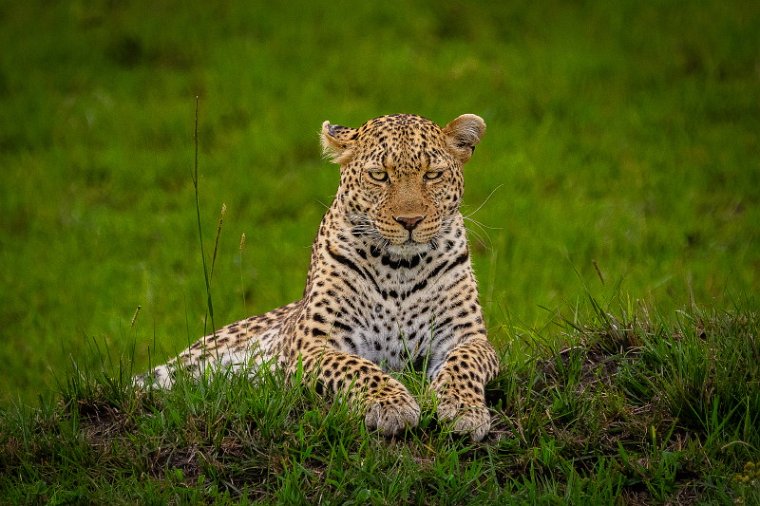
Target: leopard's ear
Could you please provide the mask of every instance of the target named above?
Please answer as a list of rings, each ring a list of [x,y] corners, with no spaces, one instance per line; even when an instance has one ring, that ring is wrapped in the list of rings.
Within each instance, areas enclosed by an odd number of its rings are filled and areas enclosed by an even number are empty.
[[[444,127],[443,132],[446,137],[449,149],[462,163],[466,163],[470,158],[486,129],[486,125],[482,118],[473,114],[464,114],[455,119]]]
[[[358,130],[353,128],[330,124],[329,121],[324,121],[322,125],[321,136],[321,143],[324,156],[329,159],[334,163],[343,164],[349,161],[353,156],[353,149]]]

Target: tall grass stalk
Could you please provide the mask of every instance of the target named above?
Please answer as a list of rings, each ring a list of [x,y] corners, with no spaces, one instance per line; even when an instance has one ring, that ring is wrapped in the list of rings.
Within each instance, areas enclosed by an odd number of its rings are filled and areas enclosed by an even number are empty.
[[[192,177],[194,192],[198,234],[206,292],[206,302],[207,312],[204,318],[204,324],[203,335],[208,335],[207,320],[210,319],[212,330],[211,332],[214,336],[216,332],[216,326],[214,320],[214,313],[212,297],[211,285],[213,274],[224,217],[226,210],[226,205],[223,204],[218,222],[211,265],[210,270],[207,266],[203,236],[203,231],[200,208],[198,166],[199,168],[199,137],[198,133],[199,121],[199,97],[196,95],[195,106],[194,137],[194,169],[192,173]]]

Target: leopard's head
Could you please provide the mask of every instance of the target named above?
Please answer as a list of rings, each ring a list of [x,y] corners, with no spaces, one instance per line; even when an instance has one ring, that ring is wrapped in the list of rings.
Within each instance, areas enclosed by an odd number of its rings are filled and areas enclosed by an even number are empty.
[[[323,150],[333,161],[341,165],[341,182],[335,200],[353,229],[353,233],[368,236],[375,246],[397,255],[406,256],[420,253],[429,249],[444,227],[449,226],[458,212],[463,192],[462,166],[468,161],[485,130],[485,122],[477,115],[467,114],[455,119],[443,128],[424,118],[413,115],[391,115],[370,120],[358,129],[323,123],[321,135]]]

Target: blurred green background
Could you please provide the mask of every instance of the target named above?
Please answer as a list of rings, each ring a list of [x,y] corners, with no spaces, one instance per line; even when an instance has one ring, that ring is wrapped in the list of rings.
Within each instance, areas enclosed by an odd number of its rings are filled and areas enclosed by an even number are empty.
[[[739,303],[756,311],[760,274],[760,3],[743,1],[497,2],[243,2],[127,2],[94,0],[65,2],[1,2],[0,16],[0,403],[34,400],[67,379],[73,360],[83,367],[117,367],[121,356],[139,372],[151,361],[163,360],[203,333],[205,294],[192,181],[195,96],[200,98],[200,192],[205,251],[210,255],[222,203],[227,206],[211,288],[218,325],[289,302],[302,294],[312,238],[339,180],[337,168],[320,159],[317,133],[323,120],[353,126],[385,113],[415,112],[442,124],[465,112],[480,114],[489,130],[466,172],[466,207],[483,302],[494,341],[552,333],[551,321],[586,307],[589,294],[606,304],[642,305],[667,316],[694,304],[731,310]]]

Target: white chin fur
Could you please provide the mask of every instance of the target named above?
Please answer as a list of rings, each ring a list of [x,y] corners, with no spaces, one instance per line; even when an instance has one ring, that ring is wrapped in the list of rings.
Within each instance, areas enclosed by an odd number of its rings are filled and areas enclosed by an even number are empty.
[[[430,250],[430,243],[425,243],[408,242],[397,245],[392,244],[387,246],[386,249],[389,254],[393,256],[408,258],[424,253]]]

